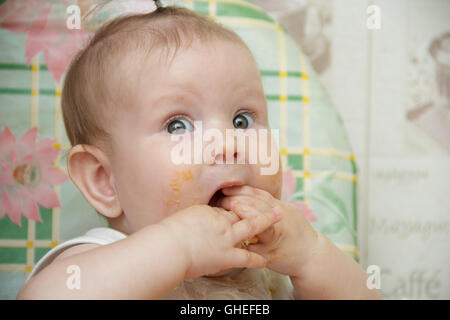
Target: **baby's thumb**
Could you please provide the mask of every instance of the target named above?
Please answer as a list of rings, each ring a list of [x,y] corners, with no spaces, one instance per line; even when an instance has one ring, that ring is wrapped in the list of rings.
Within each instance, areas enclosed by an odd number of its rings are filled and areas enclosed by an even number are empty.
[[[254,252],[244,249],[240,249],[236,248],[233,253],[235,257],[232,257],[232,261],[234,262],[232,267],[237,267],[258,268],[264,268],[267,262],[265,258],[262,256]]]
[[[248,251],[250,251],[257,254],[261,256],[265,256],[266,250],[266,246],[263,244],[257,243],[255,244],[251,244],[247,246]]]

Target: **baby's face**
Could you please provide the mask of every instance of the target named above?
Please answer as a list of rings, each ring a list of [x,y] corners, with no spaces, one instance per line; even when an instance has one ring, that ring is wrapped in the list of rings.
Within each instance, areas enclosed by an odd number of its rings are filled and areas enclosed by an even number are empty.
[[[175,163],[172,150],[181,144],[173,139],[175,135],[189,139],[194,143],[194,134],[200,131],[194,130],[194,121],[201,121],[203,135],[211,129],[219,130],[225,139],[227,129],[254,129],[257,133],[264,128],[269,133],[266,143],[270,144],[270,131],[265,97],[258,68],[249,53],[239,45],[225,40],[207,44],[194,43],[188,48],[181,48],[171,63],[158,63],[158,54],[141,68],[139,76],[133,84],[133,105],[121,107],[120,118],[112,127],[113,153],[110,160],[114,183],[125,217],[126,233],[132,233],[149,224],[156,223],[175,212],[195,204],[208,204],[217,188],[225,183],[247,185],[268,191],[279,199],[281,190],[281,165],[272,175],[262,174],[261,168],[267,168],[268,164],[261,165],[259,156],[256,164],[249,164],[249,151],[240,145],[233,148],[223,147],[218,153],[211,152],[204,163]],[[246,157],[245,164],[219,164],[227,152],[233,157]],[[204,142],[203,152],[210,142]],[[271,150],[269,145],[266,156]]]

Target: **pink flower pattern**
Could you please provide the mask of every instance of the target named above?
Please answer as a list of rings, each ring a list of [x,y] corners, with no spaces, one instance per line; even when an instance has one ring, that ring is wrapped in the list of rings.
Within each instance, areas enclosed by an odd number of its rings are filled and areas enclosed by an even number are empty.
[[[6,126],[0,134],[0,218],[2,218],[6,213],[12,222],[19,226],[21,225],[20,221],[21,215],[32,220],[42,222],[39,213],[38,204],[47,208],[54,208],[61,207],[57,195],[51,186],[59,185],[68,179],[67,175],[52,166],[60,150],[54,147],[55,140],[48,138],[43,139],[36,143],[37,127],[31,128],[17,141],[10,129]]]
[[[65,11],[68,5],[75,3],[73,0],[45,0],[7,0],[0,8],[0,18],[3,18],[1,27],[15,33],[27,33],[25,48],[26,63],[29,65],[33,57],[41,51],[44,55],[44,61],[55,80],[59,82],[63,73],[73,57],[82,47],[88,38],[89,33],[78,29],[71,30],[66,27],[66,20],[67,16]]]
[[[25,45],[25,51],[26,63],[29,65],[31,61],[39,52],[43,52],[44,62],[55,80],[59,82],[66,69],[74,56],[87,42],[95,29],[89,28],[90,22],[88,19],[82,23],[88,23],[79,29],[69,29],[65,23],[69,16],[66,11],[69,6],[75,4],[79,6],[81,15],[88,11],[91,6],[98,4],[103,2],[96,0],[7,0],[4,4],[0,6],[0,18],[3,18],[1,27],[15,33],[27,33]],[[116,11],[122,14],[137,12],[151,12],[156,8],[153,1],[131,0],[126,1],[106,2],[107,5],[112,4],[117,6]],[[99,27],[94,21],[91,26]],[[107,15],[112,12],[102,12]]]

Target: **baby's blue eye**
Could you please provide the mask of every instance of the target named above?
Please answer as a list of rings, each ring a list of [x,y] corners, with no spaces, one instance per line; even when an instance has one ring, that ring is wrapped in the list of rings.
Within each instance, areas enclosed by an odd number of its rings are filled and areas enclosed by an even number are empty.
[[[185,119],[178,119],[171,121],[167,126],[167,131],[171,134],[184,134],[187,130],[188,132],[193,131],[193,127],[190,123],[190,122]]]
[[[254,122],[253,118],[248,114],[247,113],[243,113],[241,114],[240,114],[233,119],[233,124],[235,128],[240,129],[244,129],[248,128],[252,126]]]

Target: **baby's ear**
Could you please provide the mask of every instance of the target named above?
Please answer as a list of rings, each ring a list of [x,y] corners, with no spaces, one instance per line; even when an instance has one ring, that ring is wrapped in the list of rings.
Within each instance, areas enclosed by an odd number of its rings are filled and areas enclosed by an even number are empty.
[[[113,184],[114,178],[110,169],[110,161],[106,154],[100,148],[90,145],[82,145],[80,144],[75,146],[70,150],[67,161],[68,172],[72,180],[87,201],[100,213],[109,218],[118,218],[123,212],[115,188]]]

